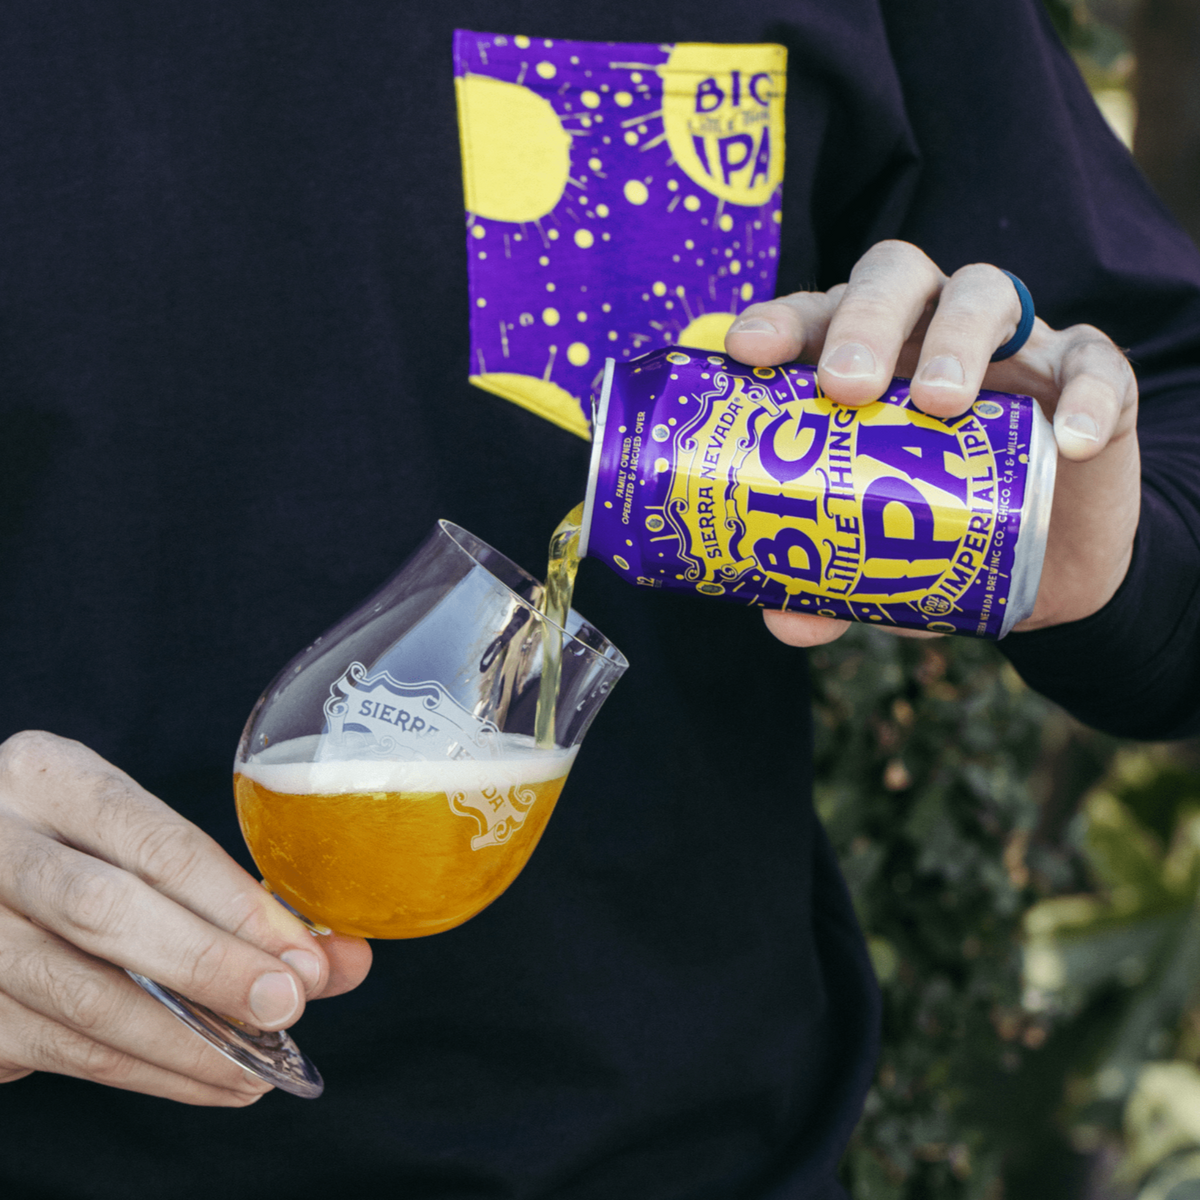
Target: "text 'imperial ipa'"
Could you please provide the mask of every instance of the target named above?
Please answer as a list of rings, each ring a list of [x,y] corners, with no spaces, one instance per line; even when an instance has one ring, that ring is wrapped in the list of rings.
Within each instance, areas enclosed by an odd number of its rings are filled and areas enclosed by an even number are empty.
[[[943,633],[1000,638],[1032,612],[1040,578],[1054,486],[1056,448],[1050,425],[1032,398],[983,390],[966,413],[954,418],[935,418],[915,408],[905,379],[894,379],[881,399],[861,407],[839,405],[821,393],[810,365],[750,368],[722,354],[670,347],[624,363],[608,361],[597,415],[578,555],[602,560],[632,584],[709,596],[742,604]]]
[[[401,761],[371,758],[313,762],[315,738],[300,738],[268,748],[239,766],[234,779],[238,813],[247,844],[270,889],[310,921],[344,934],[380,938],[409,938],[438,933],[467,921],[503,892],[518,875],[537,844],[565,782],[576,749],[538,750],[532,738],[501,734],[496,758]]]

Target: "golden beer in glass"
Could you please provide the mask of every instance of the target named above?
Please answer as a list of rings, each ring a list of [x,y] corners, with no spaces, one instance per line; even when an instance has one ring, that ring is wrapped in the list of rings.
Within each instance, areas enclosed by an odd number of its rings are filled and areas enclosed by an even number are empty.
[[[446,931],[468,920],[503,892],[521,870],[537,845],[565,782],[576,751],[544,751],[516,743],[505,757],[492,761],[290,763],[278,760],[247,763],[235,776],[235,794],[243,832],[254,859],[274,893],[312,922],[342,933],[371,938],[410,938]],[[480,812],[480,802],[493,812],[502,811],[508,823],[489,827],[487,811]],[[300,755],[285,742],[283,754]]]

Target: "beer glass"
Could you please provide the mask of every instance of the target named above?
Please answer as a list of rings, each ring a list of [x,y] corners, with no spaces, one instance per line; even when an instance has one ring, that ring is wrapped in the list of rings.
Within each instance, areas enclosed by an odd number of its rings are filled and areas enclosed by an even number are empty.
[[[234,766],[234,791],[243,834],[268,888],[318,935],[332,931],[364,937],[409,938],[441,932],[468,920],[500,895],[517,876],[540,839],[586,731],[628,662],[617,649],[572,610],[562,629],[542,615],[543,585],[475,536],[443,520],[413,556],[382,588],[289,663],[257,701],[240,740]],[[220,1016],[143,977],[134,978],[225,1055],[284,1090],[310,1098],[321,1094],[321,1076],[285,1032],[261,1032]],[[539,696],[554,706],[553,746],[538,745],[535,728]],[[558,659],[557,689],[542,685],[543,668]]]

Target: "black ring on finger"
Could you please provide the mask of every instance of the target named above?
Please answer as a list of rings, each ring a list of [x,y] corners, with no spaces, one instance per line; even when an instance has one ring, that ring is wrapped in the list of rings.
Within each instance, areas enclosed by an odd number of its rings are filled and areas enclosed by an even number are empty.
[[[1025,284],[1012,273],[1002,269],[1004,274],[1008,277],[1015,287],[1021,306],[1020,318],[1014,335],[994,352],[990,361],[997,362],[1013,356],[1023,347],[1032,332],[1035,316],[1033,300]]]

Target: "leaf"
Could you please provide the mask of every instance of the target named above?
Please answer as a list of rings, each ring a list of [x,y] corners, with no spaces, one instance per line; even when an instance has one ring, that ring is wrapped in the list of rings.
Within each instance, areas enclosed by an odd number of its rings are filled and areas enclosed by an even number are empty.
[[[1200,1149],[1200,1072],[1191,1064],[1180,1062],[1156,1062],[1143,1065],[1125,1110],[1124,1120],[1127,1154],[1120,1173],[1127,1179],[1136,1180],[1180,1150]],[[1191,1177],[1200,1180],[1200,1173]]]

